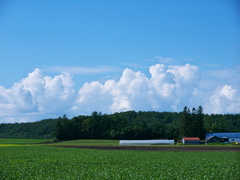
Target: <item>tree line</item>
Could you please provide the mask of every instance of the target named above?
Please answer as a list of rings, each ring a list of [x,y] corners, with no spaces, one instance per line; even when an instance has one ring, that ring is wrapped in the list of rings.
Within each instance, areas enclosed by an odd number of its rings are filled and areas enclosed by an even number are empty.
[[[27,139],[53,139],[54,137],[54,130],[56,126],[57,119],[46,119],[44,120],[39,121],[35,122],[19,123],[4,123],[0,124],[0,138]]]
[[[201,106],[198,107],[190,109],[185,106],[182,112],[160,112],[150,111],[146,112],[142,111],[134,112],[136,111],[130,111],[111,114],[103,114],[100,112],[94,112],[89,116],[80,115],[70,119],[65,115],[55,119],[49,119],[31,123],[0,124],[0,138],[54,138],[60,140],[89,139],[176,139],[174,140],[180,139],[185,136],[195,136],[205,139],[205,132],[240,132],[240,114],[227,114],[223,115],[219,114],[213,114],[211,115],[203,114],[203,110]]]
[[[93,112],[91,116],[81,116],[75,117],[70,120],[65,116],[59,118],[56,125],[55,133],[55,137],[60,140],[87,139],[178,139],[184,136],[196,137],[205,138],[205,131],[203,121],[203,117],[202,109],[201,105],[198,109],[193,108],[191,111],[186,106],[182,113],[161,112],[146,112],[138,111],[140,112],[130,111],[122,113],[115,113],[111,115],[103,115],[97,112]]]

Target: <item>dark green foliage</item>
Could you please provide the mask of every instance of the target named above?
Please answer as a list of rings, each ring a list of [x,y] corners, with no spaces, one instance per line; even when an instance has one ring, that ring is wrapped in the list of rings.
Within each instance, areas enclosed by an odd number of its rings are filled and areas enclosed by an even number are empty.
[[[189,110],[185,105],[182,115],[182,121],[181,132],[182,136],[189,137],[199,137],[200,139],[204,139],[205,137],[205,132],[203,120],[203,110],[201,106],[200,105],[198,109],[192,108],[192,110]]]
[[[196,137],[200,137],[200,139],[205,139],[205,132],[211,132],[207,126],[210,126],[210,130],[215,130],[216,133],[218,129],[214,129],[215,125],[209,125],[208,116],[203,114],[203,110],[200,105],[199,108],[190,110],[186,106],[183,111],[184,112],[179,113],[163,112],[146,112],[138,111],[140,112],[131,111],[119,113],[115,113],[110,115],[102,115],[101,113],[93,112],[91,116],[81,116],[75,117],[71,120],[67,120],[64,133],[65,133],[64,137],[55,135],[59,140],[72,139],[176,139],[180,139],[184,136]],[[236,127],[232,125],[232,123],[236,124],[240,123],[234,121],[240,121],[239,115],[225,115],[232,118],[228,120],[229,126],[234,128],[224,128],[226,132],[236,132],[240,131],[240,126]],[[73,124],[70,131],[68,130],[69,126],[66,125],[70,123]],[[58,123],[56,128],[65,127]],[[214,117],[219,115],[211,115]],[[72,133],[72,136],[68,135]]]
[[[224,115],[220,114],[213,114],[211,115],[204,115],[204,124],[205,128],[209,133],[218,132],[240,132],[240,114],[228,114]]]
[[[44,120],[35,122],[24,123],[4,124],[0,124],[0,138],[9,138],[28,139],[52,139],[54,138],[54,134],[53,132],[56,126],[56,120],[54,119],[48,119]]]
[[[186,107],[184,108],[183,112],[178,113],[166,112],[156,112],[152,111],[148,112],[138,111],[140,112],[131,111],[111,114],[109,115],[93,112],[91,116],[79,116],[68,119],[66,115],[63,116],[56,119],[51,119],[30,123],[0,124],[0,138],[37,138],[41,139],[46,138],[46,139],[55,138],[61,140],[88,139],[176,139],[174,140],[180,139],[184,136],[196,136],[203,140],[206,132],[210,133],[213,132],[240,132],[240,114],[214,115],[208,115],[204,114],[201,105],[199,108],[190,110]]]

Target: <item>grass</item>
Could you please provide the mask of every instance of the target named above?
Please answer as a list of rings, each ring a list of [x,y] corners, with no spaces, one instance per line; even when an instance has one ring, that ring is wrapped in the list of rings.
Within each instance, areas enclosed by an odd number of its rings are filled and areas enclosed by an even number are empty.
[[[34,144],[47,142],[52,140],[50,139],[0,139],[0,144]]]
[[[72,146],[119,146],[119,140],[105,140],[87,139],[84,139],[80,140],[76,140],[64,141],[51,144],[50,143],[51,147],[53,145]],[[198,145],[194,145],[195,147],[197,146],[201,147],[202,146],[234,146],[240,148],[240,145],[234,145],[230,143],[226,144],[210,144],[206,145],[204,144]],[[175,145],[149,145],[147,146],[162,147],[174,147],[178,146],[187,147],[191,147],[192,145],[177,144]],[[142,145],[138,145],[136,146],[140,146]],[[144,145],[142,146],[146,146],[148,145]],[[125,146],[127,146],[126,144]]]
[[[92,139],[88,140],[78,140],[64,141],[52,144],[50,145],[56,145],[73,146],[117,146],[119,145],[119,141],[117,140],[93,140],[95,139],[91,140]]]
[[[0,179],[27,179],[82,179],[136,179],[140,180],[153,179],[212,179],[222,179],[235,180],[240,178],[240,152],[164,152],[126,151],[117,151],[97,150],[87,149],[65,148],[40,145],[26,145],[22,146],[6,146],[0,147]]]

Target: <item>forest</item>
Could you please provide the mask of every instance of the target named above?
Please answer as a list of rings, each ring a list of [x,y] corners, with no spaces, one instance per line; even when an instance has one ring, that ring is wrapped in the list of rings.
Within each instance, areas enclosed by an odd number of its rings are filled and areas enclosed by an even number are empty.
[[[47,119],[35,122],[27,123],[0,124],[0,138],[24,138],[47,139],[67,140],[82,139],[176,139],[174,140],[180,139],[184,136],[197,136],[204,140],[205,136],[205,132],[211,133],[212,132],[240,132],[240,114],[211,114],[213,115],[204,114],[200,105],[197,109],[193,108],[191,109],[184,107],[183,111],[178,113],[174,112],[137,111],[139,112],[132,111],[122,112],[111,114],[103,114],[100,112],[94,112],[89,116],[80,115],[70,119],[65,115],[55,119]]]
[[[57,119],[45,119],[47,120],[36,121],[38,122],[19,123],[4,123],[0,124],[0,138],[4,138],[21,139],[52,139],[54,138],[54,134],[53,133],[56,125]]]

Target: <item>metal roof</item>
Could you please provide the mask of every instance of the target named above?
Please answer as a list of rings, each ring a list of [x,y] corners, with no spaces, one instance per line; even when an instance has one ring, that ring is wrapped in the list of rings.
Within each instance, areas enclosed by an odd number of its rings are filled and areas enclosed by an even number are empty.
[[[236,132],[234,133],[206,133],[206,138],[210,137],[211,136],[217,136],[219,138],[223,137],[234,138],[240,138],[240,132]]]
[[[210,136],[205,139],[208,140],[214,137],[217,137],[215,136]]]
[[[204,140],[208,141],[213,138],[215,137],[219,139],[221,139],[216,136],[210,136],[208,137]]]

